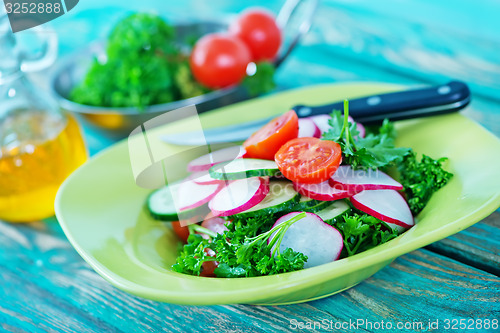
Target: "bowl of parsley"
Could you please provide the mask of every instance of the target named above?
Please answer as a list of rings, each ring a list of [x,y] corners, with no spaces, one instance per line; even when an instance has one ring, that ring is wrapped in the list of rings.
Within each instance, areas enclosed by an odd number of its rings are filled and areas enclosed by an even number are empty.
[[[87,123],[98,129],[101,133],[114,138],[122,138],[128,136],[132,130],[146,121],[168,111],[195,104],[199,113],[207,111],[265,93],[275,88],[273,75],[275,71],[310,27],[315,7],[303,16],[303,22],[298,32],[293,33],[287,46],[282,45],[274,60],[251,61],[244,71],[244,78],[237,83],[222,87],[210,88],[200,83],[194,76],[190,66],[190,53],[197,40],[208,34],[224,33],[228,28],[228,21],[206,21],[169,24],[159,15],[148,13],[134,13],[120,20],[112,29],[106,41],[98,41],[61,61],[52,78],[51,87],[62,108],[78,115]],[[292,13],[297,5],[296,1],[287,1],[275,21],[282,31],[286,29]]]
[[[203,22],[169,25],[160,17],[152,14],[136,13],[120,21],[112,30],[107,41],[95,42],[85,49],[62,60],[52,79],[52,89],[59,101],[61,107],[80,116],[85,122],[100,130],[104,134],[117,138],[125,137],[136,127],[148,120],[167,111],[195,104],[200,113],[228,102],[245,99],[249,96],[246,90],[239,86],[211,91],[196,82],[189,69],[189,47],[196,39],[205,34],[222,30],[227,25],[219,22]]]

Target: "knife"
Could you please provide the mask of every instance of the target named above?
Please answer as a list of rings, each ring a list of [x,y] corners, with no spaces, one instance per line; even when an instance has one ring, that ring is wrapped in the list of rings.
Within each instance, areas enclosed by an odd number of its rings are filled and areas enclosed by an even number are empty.
[[[373,95],[349,100],[349,113],[356,121],[366,125],[380,124],[386,117],[391,121],[438,115],[455,112],[465,107],[470,101],[470,92],[468,86],[462,81],[452,81],[443,85],[408,90],[397,92]],[[252,134],[276,116],[249,122],[204,130],[204,137],[198,132],[185,132],[161,136],[162,140],[168,143],[179,145],[199,145],[241,141],[245,140]],[[330,114],[334,110],[343,110],[343,100],[329,104],[317,106],[296,105],[292,109],[296,111],[299,118],[326,114]]]

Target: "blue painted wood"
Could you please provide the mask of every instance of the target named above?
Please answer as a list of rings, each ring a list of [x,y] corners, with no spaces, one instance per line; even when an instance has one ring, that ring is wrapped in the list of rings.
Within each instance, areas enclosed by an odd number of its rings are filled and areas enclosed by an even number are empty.
[[[246,331],[250,329],[255,332],[290,331],[300,323],[333,323],[361,319],[374,323],[389,321],[395,325],[399,322],[405,323],[439,321],[444,325],[444,319],[451,318],[495,319],[500,315],[500,278],[450,259],[425,250],[419,250],[398,258],[394,263],[352,289],[332,297],[303,304],[270,307],[239,305],[195,307],[164,304],[138,298],[120,291],[113,287],[94,272],[70,246],[56,225],[51,222],[42,222],[24,225],[14,225],[0,222],[0,279],[4,293],[0,307],[0,325],[5,331],[108,332],[145,332],[165,330],[170,332],[225,331]],[[359,326],[356,332],[375,331],[365,326]],[[478,330],[484,332],[491,332],[495,330]]]
[[[479,223],[459,233],[449,237],[439,242],[433,243],[426,248],[440,254],[448,256],[467,264],[491,273],[500,276],[500,212],[496,211],[488,217],[484,219]]]
[[[93,272],[70,246],[55,219],[24,225],[12,225],[0,221],[0,327],[5,331],[37,332],[42,331],[68,332],[197,331],[293,331],[292,319],[302,323],[326,320],[337,322],[361,319],[377,322],[382,320],[420,322],[440,320],[441,326],[435,332],[443,332],[445,319],[498,319],[500,312],[499,277],[484,270],[498,274],[499,261],[498,226],[500,218],[497,212],[486,221],[429,247],[398,258],[393,264],[354,288],[335,296],[305,304],[269,307],[240,305],[205,307],[176,306],[144,300],[117,290]],[[471,107],[463,112],[500,136],[500,85],[500,61],[497,54],[500,47],[500,23],[497,19],[500,3],[493,0],[470,2],[465,0],[369,1],[324,0],[311,33],[283,65],[275,77],[280,89],[319,83],[355,81],[371,81],[407,84],[439,83],[454,77],[470,83],[474,96]],[[73,52],[97,38],[105,38],[111,24],[127,11],[153,9],[172,20],[227,18],[245,8],[249,3],[229,0],[208,1],[194,0],[188,2],[156,0],[136,2],[83,0],[69,13],[51,23],[59,35],[61,56]],[[112,143],[86,127],[86,138],[92,155]],[[255,0],[252,4],[266,7],[276,13],[283,1]],[[357,331],[378,331],[362,326]]]

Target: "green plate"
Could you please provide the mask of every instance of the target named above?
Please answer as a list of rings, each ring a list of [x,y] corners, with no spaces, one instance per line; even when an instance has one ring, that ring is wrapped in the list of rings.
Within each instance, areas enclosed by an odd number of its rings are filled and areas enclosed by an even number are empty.
[[[307,301],[331,295],[351,287],[372,275],[399,256],[456,233],[480,221],[500,206],[500,140],[471,120],[459,114],[429,118],[397,122],[398,145],[411,147],[434,158],[445,156],[449,157],[446,168],[455,174],[451,182],[433,196],[427,207],[418,216],[416,226],[401,236],[383,245],[352,257],[301,271],[272,276],[235,279],[224,279],[196,277],[172,272],[170,266],[176,259],[177,239],[169,224],[155,221],[143,210],[143,203],[150,191],[139,187],[135,183],[129,159],[128,144],[125,140],[100,153],[73,173],[60,188],[55,203],[56,215],[67,237],[78,252],[101,276],[120,289],[145,298],[172,303],[198,305],[239,303],[264,304],[281,304]],[[281,93],[222,108],[202,115],[202,120],[206,126],[218,126],[280,113],[297,104],[321,104],[341,99],[398,90],[399,86],[365,83],[361,84],[321,85]],[[174,125],[167,125],[148,132],[150,144],[170,154],[180,148],[159,142],[158,136],[170,130],[181,131],[193,128],[189,119]],[[179,165],[180,178],[186,165]],[[144,140],[142,135],[132,140]]]

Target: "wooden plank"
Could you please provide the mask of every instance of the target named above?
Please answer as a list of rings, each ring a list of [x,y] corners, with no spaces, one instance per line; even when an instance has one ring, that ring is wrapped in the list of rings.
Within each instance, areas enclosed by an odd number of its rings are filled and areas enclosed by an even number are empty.
[[[463,231],[441,241],[431,244],[426,248],[432,251],[450,257],[474,267],[481,269],[496,275],[500,277],[500,212],[496,211],[480,222]]]
[[[500,278],[490,274],[425,250],[419,250],[399,258],[391,265],[355,287],[338,295],[303,304],[270,307],[241,305],[201,307],[172,305],[149,301],[125,293],[113,287],[99,276],[87,265],[61,236],[54,223],[44,230],[43,225],[13,225],[0,222],[0,277],[3,295],[0,305],[0,327],[6,331],[63,331],[93,332],[167,331],[172,332],[203,331],[294,331],[295,326],[314,322],[332,324],[362,319],[375,323],[390,320],[395,326],[397,322],[421,322],[427,324],[429,320],[434,321],[455,318],[492,319],[500,316]],[[374,331],[369,327],[360,326],[355,331]]]

